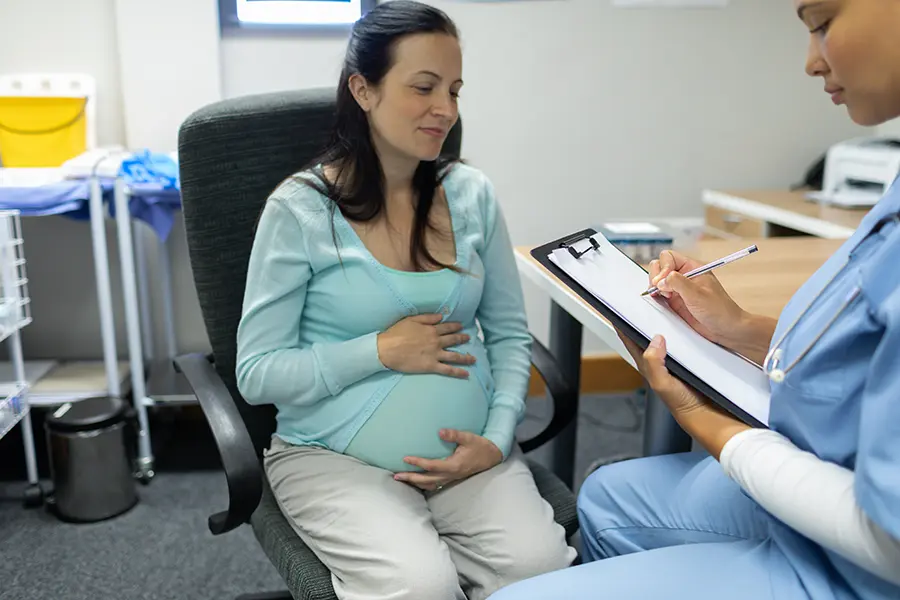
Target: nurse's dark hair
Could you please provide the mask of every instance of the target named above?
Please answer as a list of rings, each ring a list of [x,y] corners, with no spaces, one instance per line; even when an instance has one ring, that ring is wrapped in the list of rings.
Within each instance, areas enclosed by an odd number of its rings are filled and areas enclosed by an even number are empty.
[[[394,49],[401,39],[414,34],[443,34],[458,38],[458,31],[452,20],[442,11],[423,3],[410,0],[393,0],[377,6],[353,25],[337,89],[335,119],[330,140],[325,149],[311,164],[327,166],[333,171],[332,179],[326,178],[322,170],[318,170],[311,184],[332,201],[332,210],[338,209],[347,218],[356,221],[369,221],[379,216],[385,207],[385,184],[382,166],[374,148],[367,116],[351,93],[349,82],[352,75],[361,75],[369,85],[378,86],[394,63]],[[420,161],[413,178],[415,213],[410,243],[410,258],[416,272],[436,267],[455,269],[454,265],[443,264],[431,254],[425,244],[426,230],[432,226],[429,217],[435,193],[449,167],[456,160],[442,155],[437,161]]]

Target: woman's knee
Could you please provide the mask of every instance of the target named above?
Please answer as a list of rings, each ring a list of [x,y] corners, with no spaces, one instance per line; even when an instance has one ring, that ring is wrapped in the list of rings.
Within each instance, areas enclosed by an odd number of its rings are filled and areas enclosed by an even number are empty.
[[[498,589],[513,583],[569,567],[577,556],[576,550],[567,544],[562,527],[554,523],[550,531],[534,531],[525,536],[516,536],[508,541],[506,548],[502,550],[503,558],[495,563],[495,569],[499,577]]]
[[[560,570],[571,566],[576,556],[576,551],[566,544],[558,545],[549,545],[543,546],[538,544],[529,549],[520,549],[515,556],[515,564],[506,574],[506,583],[528,579],[540,575]]]
[[[393,565],[390,569],[384,571],[379,578],[385,587],[385,597],[389,597],[393,600],[457,600],[463,597],[459,585],[458,574],[452,562],[438,553],[424,553],[411,555]]]

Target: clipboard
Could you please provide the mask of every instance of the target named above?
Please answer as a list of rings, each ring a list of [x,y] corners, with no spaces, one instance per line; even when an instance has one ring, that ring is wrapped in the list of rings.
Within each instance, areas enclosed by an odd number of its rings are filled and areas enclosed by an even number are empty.
[[[565,249],[575,258],[579,259],[587,253],[598,250],[597,241],[593,238],[598,232],[594,229],[588,228],[532,249],[530,253],[535,260],[598,312],[629,339],[644,350],[648,347],[650,339],[605,303],[599,299],[550,259],[550,255],[556,250]],[[673,358],[667,354],[665,361],[666,366],[670,373],[749,426],[757,428],[768,428],[767,425],[739,406]],[[575,245],[587,241],[591,243],[579,251]],[[646,269],[635,261],[631,261],[647,274]]]

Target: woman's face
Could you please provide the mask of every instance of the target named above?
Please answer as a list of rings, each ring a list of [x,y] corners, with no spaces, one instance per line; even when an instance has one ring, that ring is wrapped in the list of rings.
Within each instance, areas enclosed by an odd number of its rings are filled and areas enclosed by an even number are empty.
[[[359,77],[351,78],[350,85],[358,102],[367,113],[375,145],[380,152],[389,152],[417,161],[431,161],[438,157],[447,135],[458,119],[457,99],[462,83],[462,59],[460,45],[455,37],[444,34],[416,34],[401,39],[393,48],[393,65],[378,86],[371,86]]]
[[[846,105],[851,118],[860,125],[873,126],[900,116],[900,0],[793,0],[798,14],[811,33],[806,70],[809,75],[823,78],[825,90],[836,104]]]

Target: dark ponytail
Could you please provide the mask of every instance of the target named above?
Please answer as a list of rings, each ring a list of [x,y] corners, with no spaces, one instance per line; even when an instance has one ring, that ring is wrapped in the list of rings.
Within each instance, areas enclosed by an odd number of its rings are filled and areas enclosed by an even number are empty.
[[[457,29],[448,16],[440,10],[419,2],[408,0],[395,0],[377,6],[353,26],[337,90],[335,123],[327,149],[312,163],[332,167],[336,173],[332,181],[326,178],[324,172],[317,172],[315,184],[318,190],[333,201],[333,206],[351,221],[369,221],[379,216],[385,207],[385,185],[383,171],[372,141],[368,119],[350,91],[349,80],[355,74],[360,74],[370,85],[378,85],[393,65],[393,51],[398,41],[405,36],[424,33],[440,33],[458,38]],[[429,216],[435,194],[447,169],[456,160],[443,156],[434,161],[421,161],[413,176],[413,196],[416,201],[413,228],[410,243],[411,260],[416,271],[427,270],[428,266],[454,269],[453,265],[443,264],[430,253],[425,243],[426,230],[431,226]]]

